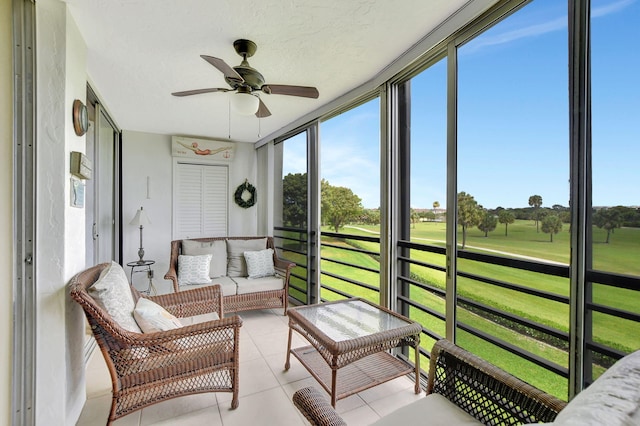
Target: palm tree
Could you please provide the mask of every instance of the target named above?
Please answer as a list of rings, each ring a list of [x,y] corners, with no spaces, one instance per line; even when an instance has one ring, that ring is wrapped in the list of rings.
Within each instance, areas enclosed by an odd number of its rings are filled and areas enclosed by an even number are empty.
[[[532,195],[531,197],[530,195],[528,202],[529,206],[535,207],[534,208],[534,216],[536,224],[536,231],[539,232],[538,223],[538,211],[539,207],[543,204],[541,195]]]
[[[479,207],[477,202],[472,195],[463,192],[459,192],[457,197],[458,205],[458,218],[457,220],[458,224],[462,226],[462,249],[464,249],[466,245],[467,229],[476,225],[480,222],[483,210]]]
[[[515,219],[515,215],[510,211],[506,210],[501,210],[499,213],[498,219],[500,223],[505,224],[505,236],[509,235],[508,234],[508,229],[507,229],[509,224],[514,223]]]

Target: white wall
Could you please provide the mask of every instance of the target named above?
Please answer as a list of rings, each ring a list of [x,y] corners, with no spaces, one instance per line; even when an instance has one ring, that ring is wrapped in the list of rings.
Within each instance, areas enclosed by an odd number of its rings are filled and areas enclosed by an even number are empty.
[[[55,0],[41,0],[36,3],[37,82],[36,87],[37,106],[36,133],[36,249],[35,253],[37,314],[36,319],[36,424],[74,424],[84,403],[84,391],[82,353],[82,318],[79,309],[68,300],[67,281],[84,267],[84,210],[70,207],[70,186],[69,157],[72,150],[84,151],[84,138],[77,137],[73,131],[72,118],[72,103],[75,98],[84,99],[86,91],[86,47],[73,20],[68,17],[65,3]]]
[[[71,189],[70,172],[70,151],[86,152],[86,137],[75,135],[71,112],[74,100],[79,99],[86,103],[86,45],[71,15],[67,8],[66,13],[66,26],[65,111],[64,123],[65,127],[65,148],[64,169],[66,177],[65,186],[65,249],[64,273],[65,281],[86,267],[85,252],[86,239],[85,212],[87,205],[83,208],[70,207]],[[85,322],[82,307],[65,294],[66,306],[66,376],[67,418],[76,419],[80,415],[86,398],[85,385],[85,369],[77,367],[84,365]]]
[[[0,234],[2,243],[2,251],[5,255],[0,257],[0,278],[4,284],[2,294],[0,298],[0,357],[3,361],[0,365],[0,424],[11,425],[11,407],[12,335],[13,317],[12,304],[13,298],[11,282],[12,282],[13,252],[13,230],[12,226],[13,212],[12,194],[13,190],[12,178],[13,166],[12,131],[13,109],[12,78],[13,73],[12,50],[12,9],[10,0],[0,0],[0,76],[4,76],[0,80]]]
[[[154,271],[154,284],[159,293],[173,292],[171,282],[163,278],[168,269],[172,231],[172,192],[174,159],[171,154],[171,136],[130,131],[123,131],[122,161],[123,175],[122,205],[123,217],[123,264],[138,259],[139,235],[139,228],[128,224],[142,205],[152,223],[143,229],[143,244],[145,252],[145,259],[155,260]],[[235,188],[247,179],[256,186],[256,152],[252,144],[236,143],[233,161],[229,165],[229,236],[257,235],[257,218],[259,205],[243,210],[232,201]],[[134,284],[139,289],[146,289],[146,283],[142,273],[134,278]],[[147,199],[147,176],[150,182],[150,197]],[[258,193],[258,204],[264,201],[263,194]]]

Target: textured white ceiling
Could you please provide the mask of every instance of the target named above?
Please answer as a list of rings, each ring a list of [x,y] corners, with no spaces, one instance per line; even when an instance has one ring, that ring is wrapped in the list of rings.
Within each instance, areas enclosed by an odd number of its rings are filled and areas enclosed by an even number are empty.
[[[78,26],[87,45],[87,73],[90,81],[121,129],[172,135],[176,134],[254,142],[322,106],[370,80],[469,0],[235,0],[67,0],[71,14]],[[228,87],[219,71],[199,57],[204,54],[221,58],[231,66],[238,65],[241,60],[231,45],[238,38],[249,38],[259,46],[249,63],[262,73],[267,83],[316,86],[320,94],[318,99],[259,94],[273,115],[262,119],[238,115],[229,109],[229,93],[211,93],[180,98],[171,96],[171,92],[212,87]]]

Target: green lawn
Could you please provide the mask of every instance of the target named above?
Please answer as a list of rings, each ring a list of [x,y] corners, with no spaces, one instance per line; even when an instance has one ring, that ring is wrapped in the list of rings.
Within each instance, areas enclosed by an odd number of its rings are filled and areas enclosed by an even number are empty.
[[[504,224],[486,237],[477,229],[468,230],[466,250],[508,256],[522,256],[569,264],[569,233],[565,230],[554,236],[554,241],[550,243],[548,234],[537,232],[534,221],[517,221],[509,226],[508,236],[504,236]],[[459,295],[563,331],[569,330],[569,305],[497,287],[466,278],[460,277],[457,282]],[[567,380],[465,332],[459,331],[458,343],[536,386],[562,398],[567,396]],[[609,245],[604,243],[607,233],[594,228],[594,264],[603,270],[640,276],[640,263],[634,261],[640,253],[640,229],[616,229]],[[458,259],[458,270],[565,296],[569,295],[569,279],[547,276],[542,274],[466,260]],[[501,325],[463,309],[458,309],[459,321],[517,346],[526,351],[566,367],[568,363],[568,352]],[[640,347],[640,324],[597,313],[593,315],[595,339],[604,344],[629,352]],[[595,302],[640,313],[637,293],[631,291],[595,285],[592,296]],[[444,247],[446,226],[443,222],[416,223],[411,230],[412,241]],[[376,269],[380,266],[377,260],[369,255],[322,246],[322,257]],[[379,282],[378,274],[323,260],[321,270],[370,284]],[[378,293],[323,274],[323,285],[333,287],[352,295],[378,302]],[[441,289],[445,289],[445,277],[443,272],[423,267],[411,266],[412,277]],[[427,291],[412,287],[410,298],[444,315],[444,299]],[[444,335],[444,322],[416,309],[411,309],[410,316],[438,334]],[[441,266],[445,264],[444,256],[413,250],[410,255],[412,259]],[[375,252],[379,252],[379,244],[364,242],[341,242],[331,238],[330,244],[341,246],[355,246]],[[347,227],[341,232],[357,235],[376,235],[378,228],[370,226]],[[340,299],[339,295],[323,288],[322,297],[329,300]],[[432,339],[423,339],[422,346],[428,350],[433,344]],[[604,368],[596,367],[596,375],[602,372]],[[428,364],[423,360],[423,369]]]
[[[569,234],[566,230],[554,236],[554,243],[549,242],[549,234],[537,233],[534,221],[517,221],[509,227],[508,236],[504,236],[504,225],[500,226],[487,238],[478,230],[469,230],[466,250],[509,256],[518,255],[567,264],[569,260]],[[569,330],[569,310],[568,305],[460,277],[458,281],[458,295],[563,331]],[[562,398],[567,396],[566,380],[461,330],[458,335],[459,344],[540,388]],[[457,313],[459,321],[517,346],[528,352],[552,361],[564,367],[568,365],[568,352],[460,308]],[[569,279],[459,259],[458,270],[565,296],[569,294]],[[630,259],[640,254],[640,233],[635,229],[616,229],[610,244],[594,243],[594,263],[605,265],[604,270],[640,275],[640,266]],[[595,340],[626,352],[640,348],[640,324],[597,313],[593,315]],[[593,295],[595,302],[640,313],[640,306],[636,292],[595,285]],[[444,247],[445,223],[416,223],[412,231],[412,241]],[[376,258],[365,254],[326,247],[322,248],[322,257],[376,269],[380,266]],[[379,285],[378,274],[323,260],[321,270],[370,284]],[[352,295],[378,302],[378,293],[326,275],[321,276],[323,285],[333,287]],[[411,271],[412,277],[441,289],[445,288],[444,272],[412,265]],[[444,313],[444,300],[430,292],[413,287],[411,292],[412,299],[440,313]],[[444,335],[444,321],[412,308],[410,316],[438,334]],[[444,267],[445,256],[413,250],[410,258]],[[344,233],[370,236],[377,231],[377,227],[343,228]],[[351,244],[378,253],[379,244],[358,241]],[[342,296],[323,288],[322,297],[329,300],[336,300]],[[429,350],[434,342],[430,339],[423,339],[422,346]],[[330,244],[349,247],[349,243],[331,239]],[[606,233],[594,231],[594,240],[606,238]],[[604,369],[596,366],[594,374],[600,374]],[[422,367],[427,365],[424,359]]]

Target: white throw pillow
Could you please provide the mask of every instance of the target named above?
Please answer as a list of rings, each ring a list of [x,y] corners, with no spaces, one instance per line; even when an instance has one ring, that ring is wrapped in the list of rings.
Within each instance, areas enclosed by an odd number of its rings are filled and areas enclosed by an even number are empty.
[[[206,255],[192,256],[180,255],[178,259],[178,277],[179,285],[198,284],[209,284],[212,282],[209,275],[210,264],[212,256],[210,253]]]
[[[111,264],[102,271],[98,279],[88,290],[89,295],[122,327],[129,331],[139,333],[141,332],[133,316],[133,312],[135,307],[135,303],[126,274],[121,266],[117,263],[112,261]]]
[[[247,270],[246,261],[244,255],[244,251],[254,251],[266,249],[267,238],[256,238],[258,239],[240,240],[227,240],[228,265],[227,270],[228,277],[247,277]]]
[[[175,329],[181,327],[182,323],[173,315],[164,309],[163,307],[152,301],[143,297],[140,297],[134,309],[134,317],[142,331],[145,333],[150,333]]]
[[[225,276],[227,275],[227,248],[225,240],[218,240],[207,242],[203,242],[191,240],[182,240],[182,255],[199,255],[212,254],[210,265],[209,277],[213,278]]]
[[[274,250],[270,248],[265,250],[255,251],[247,251],[243,253],[246,261],[248,277],[252,279],[276,275],[275,274],[273,256]]]

